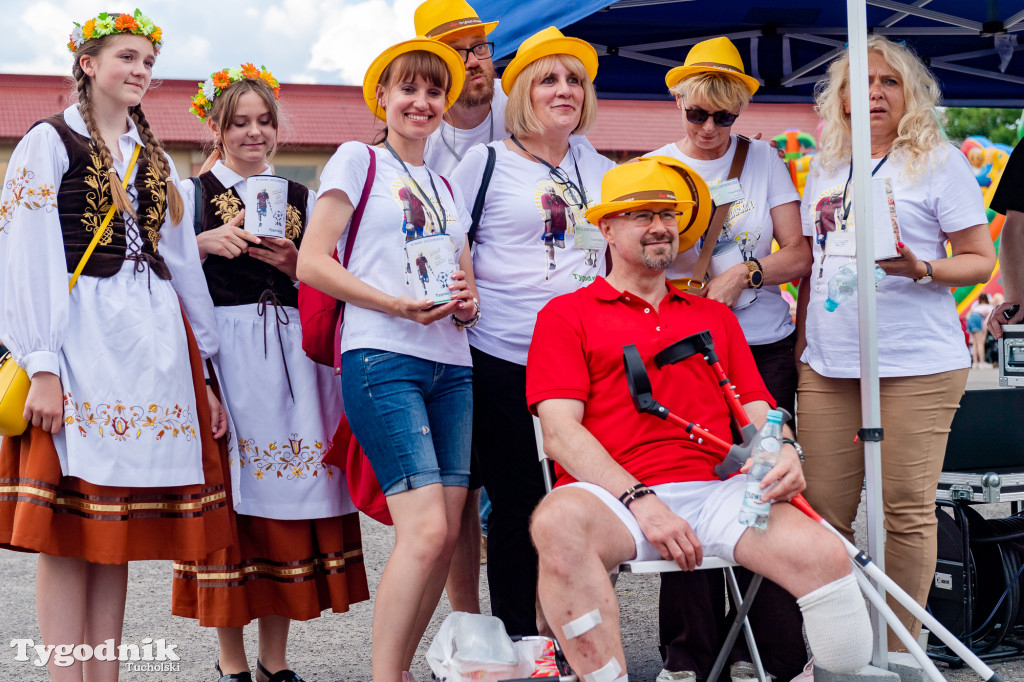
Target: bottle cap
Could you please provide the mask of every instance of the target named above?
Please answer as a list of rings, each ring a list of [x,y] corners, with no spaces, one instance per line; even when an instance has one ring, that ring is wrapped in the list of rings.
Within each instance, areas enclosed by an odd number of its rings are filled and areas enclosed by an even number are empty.
[[[783,412],[779,410],[771,409],[767,413],[767,420],[781,425],[783,418]]]
[[[839,304],[830,298],[825,301],[824,305],[825,311],[832,312],[836,310]]]

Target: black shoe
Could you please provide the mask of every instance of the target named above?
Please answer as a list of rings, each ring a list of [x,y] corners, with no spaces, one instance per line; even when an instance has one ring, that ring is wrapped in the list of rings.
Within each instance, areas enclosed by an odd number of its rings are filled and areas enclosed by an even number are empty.
[[[223,674],[218,661],[215,665],[215,669],[220,676],[218,682],[253,682],[252,674],[249,671],[227,675]]]
[[[287,669],[281,670],[272,674],[265,668],[259,660],[257,660],[257,669],[259,673],[267,678],[267,682],[304,682],[294,671]]]

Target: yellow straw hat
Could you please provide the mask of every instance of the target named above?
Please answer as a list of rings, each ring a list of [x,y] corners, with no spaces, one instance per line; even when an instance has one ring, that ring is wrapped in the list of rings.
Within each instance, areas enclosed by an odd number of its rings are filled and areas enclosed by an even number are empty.
[[[556,27],[552,26],[544,29],[524,40],[518,49],[514,58],[505,68],[501,79],[503,92],[509,94],[517,77],[526,66],[543,57],[558,54],[566,54],[579,58],[592,82],[595,78],[598,68],[598,58],[596,50],[587,42],[578,38],[566,37]]]
[[[712,199],[706,183],[698,174],[682,162],[668,156],[651,156],[617,166],[609,170],[602,179],[601,196],[609,199],[588,209],[585,214],[588,222],[595,225],[602,218],[615,214],[639,209],[652,204],[674,204],[676,210],[682,213],[678,221],[679,241],[679,252],[687,249],[694,244],[707,229],[712,214]]]
[[[363,89],[364,100],[371,111],[379,119],[386,120],[385,112],[379,105],[376,94],[376,89],[382,73],[396,58],[403,54],[416,51],[425,51],[436,55],[442,59],[450,74],[451,84],[446,100],[445,111],[455,103],[461,92],[465,78],[465,69],[463,60],[454,49],[436,40],[420,37],[404,41],[388,48],[373,61],[364,76]]]
[[[483,23],[473,8],[464,0],[427,0],[415,9],[414,20],[416,35],[438,40],[443,36],[470,28],[481,27],[487,35],[498,25],[498,21]]]
[[[716,37],[696,44],[689,52],[683,66],[672,68],[666,76],[665,81],[669,89],[673,88],[683,79],[689,76],[702,73],[719,73],[737,78],[744,84],[752,95],[759,89],[759,81],[745,73],[742,59],[735,45],[727,37]]]

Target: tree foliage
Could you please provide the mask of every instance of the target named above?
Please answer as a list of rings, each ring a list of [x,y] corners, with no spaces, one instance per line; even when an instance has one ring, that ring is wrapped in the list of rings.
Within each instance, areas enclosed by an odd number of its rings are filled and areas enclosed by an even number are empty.
[[[1022,113],[1020,109],[993,108],[971,108],[949,107],[945,109],[946,122],[945,131],[950,140],[958,143],[967,137],[975,135],[986,137],[993,142],[1015,146],[1018,140],[1017,125]]]

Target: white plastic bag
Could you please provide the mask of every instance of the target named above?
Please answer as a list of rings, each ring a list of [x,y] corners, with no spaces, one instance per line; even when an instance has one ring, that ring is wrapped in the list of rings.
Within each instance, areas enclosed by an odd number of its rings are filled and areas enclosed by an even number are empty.
[[[521,662],[501,620],[495,617],[461,612],[454,612],[446,618],[426,653],[427,662],[435,676],[442,682],[491,682],[528,676],[533,670],[533,660]]]

